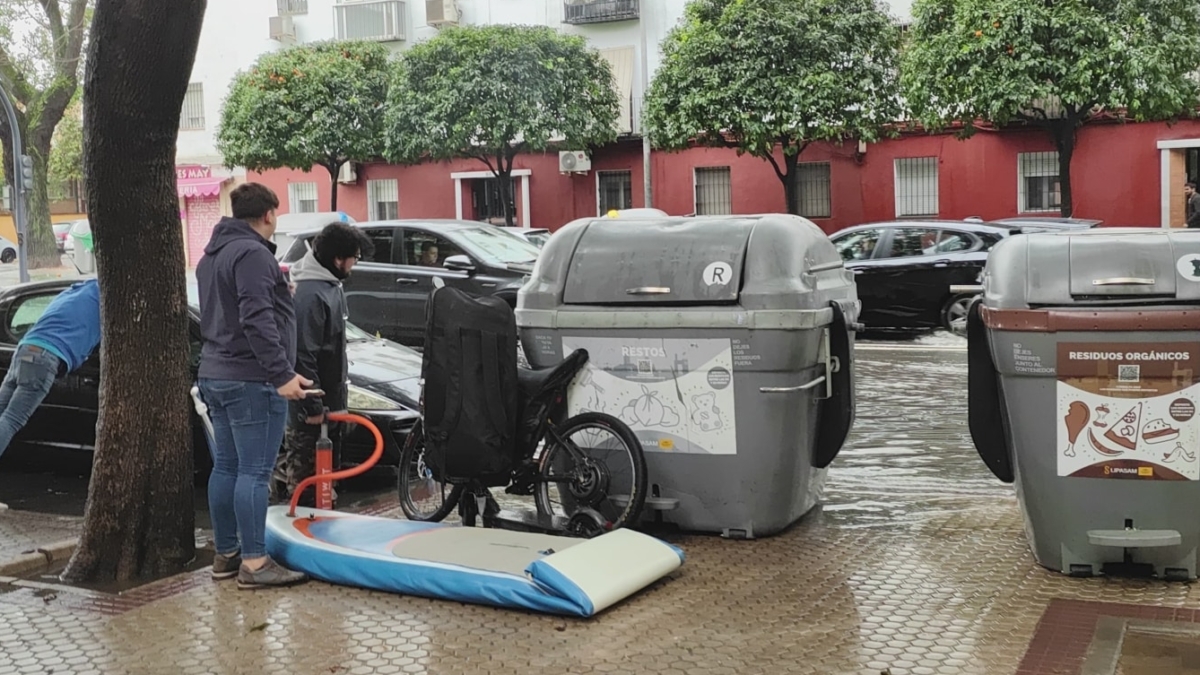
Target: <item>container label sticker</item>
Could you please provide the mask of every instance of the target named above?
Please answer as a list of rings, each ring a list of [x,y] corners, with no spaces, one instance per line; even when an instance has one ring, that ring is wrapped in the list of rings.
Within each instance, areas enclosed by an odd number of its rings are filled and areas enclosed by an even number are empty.
[[[709,286],[718,285],[724,286],[730,283],[733,279],[732,267],[728,263],[722,262],[713,262],[706,267],[703,271],[702,276],[704,283]]]
[[[1146,480],[1200,480],[1200,416],[1196,416],[1200,387],[1195,380],[1200,363],[1200,342],[1174,342],[1168,343],[1059,343],[1057,359],[1057,467],[1059,476]]]
[[[1200,282],[1200,254],[1193,253],[1181,256],[1177,261],[1176,268],[1178,273],[1184,278],[1193,281]]]
[[[630,426],[647,452],[736,455],[736,431],[732,342],[728,339],[583,338],[565,336],[562,340],[564,354],[568,354],[580,348],[588,350],[589,360],[573,382],[568,394],[568,414],[595,411],[614,415]]]

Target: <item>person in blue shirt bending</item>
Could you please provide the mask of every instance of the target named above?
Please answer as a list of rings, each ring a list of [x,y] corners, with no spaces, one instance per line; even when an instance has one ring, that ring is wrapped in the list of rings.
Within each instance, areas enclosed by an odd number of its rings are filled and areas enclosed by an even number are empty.
[[[78,369],[96,349],[101,339],[99,294],[97,280],[91,279],[73,285],[56,297],[37,321],[24,335],[19,342],[8,371],[0,387],[0,456],[6,450],[15,434],[24,426],[47,395],[55,379]]]

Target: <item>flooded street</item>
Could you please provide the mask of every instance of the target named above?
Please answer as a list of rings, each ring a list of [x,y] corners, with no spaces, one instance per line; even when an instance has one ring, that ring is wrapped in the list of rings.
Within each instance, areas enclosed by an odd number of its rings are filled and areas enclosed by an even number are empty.
[[[895,526],[900,524],[925,522],[961,508],[974,497],[1012,496],[1012,487],[997,480],[978,457],[968,432],[966,402],[967,380],[965,341],[952,335],[938,334],[912,342],[860,341],[856,353],[857,410],[855,423],[847,443],[830,468],[824,511],[826,521],[841,527]]]

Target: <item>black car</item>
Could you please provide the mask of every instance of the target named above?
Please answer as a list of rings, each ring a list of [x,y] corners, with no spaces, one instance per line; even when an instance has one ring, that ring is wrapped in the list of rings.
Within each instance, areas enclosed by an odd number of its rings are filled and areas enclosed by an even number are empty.
[[[966,221],[891,221],[854,226],[835,233],[831,239],[855,277],[862,306],[861,320],[867,329],[902,329],[955,328],[955,323],[963,318],[972,295],[951,293],[951,285],[974,285],[986,263],[988,252],[994,245],[1014,232],[1014,228]]]
[[[434,278],[440,277],[447,285],[478,295],[495,295],[515,306],[517,292],[532,269],[540,250],[535,245],[503,228],[479,222],[448,220],[397,220],[356,223],[375,244],[374,256],[360,260],[345,283],[350,319],[364,330],[404,344],[419,345],[423,343],[426,299],[434,288]],[[303,257],[320,228],[290,234],[295,241],[280,261],[284,268]]]
[[[347,328],[350,387],[349,409],[372,420],[382,430],[385,440],[384,462],[397,464],[404,439],[418,417],[419,383],[421,364],[420,355],[405,347],[376,338],[348,324]],[[94,448],[99,391],[100,366],[98,350],[81,368],[55,381],[47,397],[24,428],[15,436],[14,443],[90,450]],[[19,339],[37,320],[55,297],[76,280],[56,280],[12,286],[0,292],[0,378],[6,375]],[[355,426],[343,444],[342,459],[344,463],[353,464],[365,459],[374,448],[373,436],[366,430]],[[189,329],[191,368],[194,376],[199,363],[200,347],[196,286],[189,285]],[[199,471],[204,472],[210,464],[202,423],[193,410],[192,417],[193,443]]]
[[[1101,220],[1054,216],[1022,216],[989,221],[985,224],[1009,228],[1020,233],[1049,232],[1084,230],[1098,227],[1102,224]],[[982,219],[976,218],[967,218],[967,222],[983,223]]]

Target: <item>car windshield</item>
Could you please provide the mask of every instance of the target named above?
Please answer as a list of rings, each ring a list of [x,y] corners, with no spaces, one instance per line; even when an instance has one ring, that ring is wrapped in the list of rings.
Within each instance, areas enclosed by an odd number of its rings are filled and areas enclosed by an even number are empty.
[[[532,264],[537,258],[539,251],[537,247],[520,237],[495,227],[487,228],[472,228],[460,230],[456,233],[472,251],[492,264]]]

